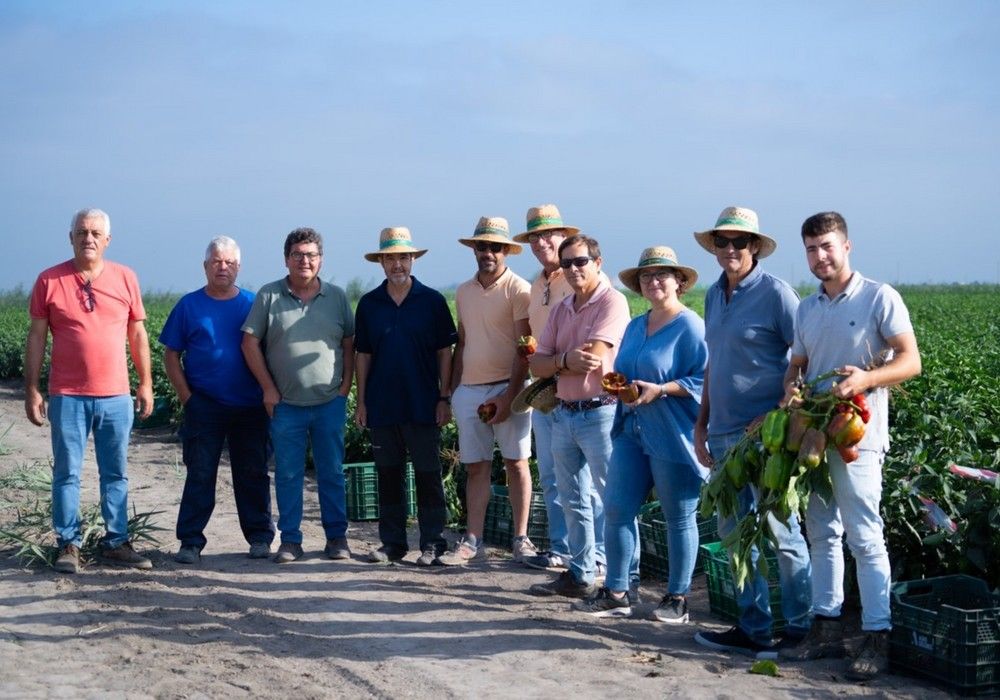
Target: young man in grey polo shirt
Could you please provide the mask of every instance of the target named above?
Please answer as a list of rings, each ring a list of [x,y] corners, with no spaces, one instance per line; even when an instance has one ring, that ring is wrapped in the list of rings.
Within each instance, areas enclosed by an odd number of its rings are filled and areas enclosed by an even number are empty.
[[[283,246],[288,276],[261,287],[243,327],[242,349],[248,366],[263,389],[263,403],[271,418],[270,430],[275,453],[275,494],[278,507],[281,544],[274,560],[278,563],[291,562],[303,556],[301,523],[303,506],[304,467],[307,443],[311,445],[315,467],[321,516],[326,538],[325,552],[330,559],[348,559],[350,554],[346,538],[347,525],[345,483],[343,469],[346,403],[353,377],[354,355],[353,349],[354,317],[344,290],[318,278],[322,263],[322,236],[311,228],[299,228],[289,233]]]
[[[826,451],[834,493],[828,505],[813,494],[806,511],[813,575],[813,625],[803,645],[779,652],[782,658],[806,660],[845,654],[840,616],[843,599],[843,538],[845,534],[855,560],[865,640],[846,674],[854,680],[869,680],[887,668],[888,635],[890,627],[890,567],[880,513],[882,465],[888,446],[888,388],[921,373],[921,359],[906,307],[897,291],[851,270],[849,257],[852,247],[844,217],[834,211],[812,215],[803,223],[801,233],[810,269],[821,283],[816,293],[803,300],[798,310],[791,362],[785,376],[786,402],[794,402],[798,376],[802,374],[807,382],[835,368],[841,376],[816,387],[848,400],[858,394],[865,395],[871,414],[864,437],[858,446],[861,455],[848,466],[834,449]]]

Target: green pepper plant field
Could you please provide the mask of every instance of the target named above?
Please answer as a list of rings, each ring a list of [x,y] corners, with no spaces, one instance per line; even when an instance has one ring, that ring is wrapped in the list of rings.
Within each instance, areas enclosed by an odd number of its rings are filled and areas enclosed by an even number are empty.
[[[884,467],[883,514],[895,580],[901,580],[951,573],[966,573],[986,579],[991,587],[1000,587],[1000,451],[1000,323],[996,311],[1000,304],[1000,287],[993,285],[899,287],[912,316],[923,361],[923,374],[892,390],[890,427],[892,446]],[[0,378],[19,378],[23,372],[23,351],[29,323],[26,294],[20,290],[0,295]],[[153,363],[155,396],[174,399],[162,365],[163,349],[156,338],[177,297],[153,294],[145,298]],[[366,436],[349,421],[347,436],[348,461],[370,461],[370,450]],[[703,309],[703,289],[686,294],[683,301],[700,314]],[[445,450],[454,449],[455,428],[448,426],[442,443]],[[644,311],[644,301],[629,293],[633,315]],[[952,465],[977,468],[986,472],[952,469]]]

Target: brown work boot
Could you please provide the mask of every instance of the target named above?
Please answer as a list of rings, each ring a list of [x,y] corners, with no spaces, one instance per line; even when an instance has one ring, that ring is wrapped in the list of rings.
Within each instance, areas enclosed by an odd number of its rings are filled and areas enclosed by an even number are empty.
[[[79,567],[79,548],[73,544],[66,544],[60,551],[53,565],[54,570],[61,573],[69,573],[73,574],[78,573]]]
[[[867,681],[871,680],[888,669],[889,630],[884,630],[868,632],[860,649],[850,665],[846,675],[850,679],[858,681]]]
[[[805,638],[797,645],[779,649],[778,658],[784,660],[795,661],[813,660],[823,658],[842,658],[846,653],[843,638],[843,626],[840,618],[829,618],[817,616],[812,622],[811,628]]]
[[[110,549],[102,549],[100,556],[102,561],[108,564],[139,569],[152,569],[152,561],[136,552],[131,543],[126,541],[117,547]]]

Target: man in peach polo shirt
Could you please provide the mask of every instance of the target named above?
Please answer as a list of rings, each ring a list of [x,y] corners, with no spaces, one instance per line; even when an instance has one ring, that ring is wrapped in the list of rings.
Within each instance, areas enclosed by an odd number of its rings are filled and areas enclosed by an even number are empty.
[[[560,403],[553,412],[552,448],[558,489],[568,529],[570,566],[552,581],[531,586],[531,594],[547,596],[587,597],[595,593],[596,561],[604,559],[604,525],[602,497],[611,453],[611,431],[617,398],[603,391],[602,376],[611,369],[630,316],[627,300],[601,274],[601,252],[597,241],[585,235],[577,235],[563,241],[559,248],[560,266],[574,292],[552,310],[530,364],[532,373],[539,377],[558,375],[557,392]]]
[[[528,461],[530,449],[530,413],[511,413],[511,403],[525,385],[528,370],[516,351],[517,338],[529,334],[528,313],[530,285],[505,265],[506,255],[520,253],[522,246],[510,240],[507,220],[499,217],[482,217],[472,237],[458,239],[462,244],[473,248],[478,270],[477,275],[457,288],[458,339],[452,372],[452,406],[459,433],[460,457],[467,468],[466,504],[467,510],[467,532],[452,551],[444,553],[438,560],[442,565],[463,565],[486,554],[481,543],[485,514],[490,495],[491,467],[495,442],[499,446],[507,473],[514,528],[513,554],[515,562],[538,553],[526,535],[531,483]],[[489,406],[496,414],[483,422],[478,413],[479,406]]]

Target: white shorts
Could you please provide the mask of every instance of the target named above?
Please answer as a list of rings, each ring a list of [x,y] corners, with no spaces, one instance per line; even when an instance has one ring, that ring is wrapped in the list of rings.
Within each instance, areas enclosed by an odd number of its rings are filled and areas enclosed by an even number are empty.
[[[499,446],[503,458],[514,460],[527,460],[531,453],[531,412],[513,413],[504,422],[493,425],[486,424],[479,419],[477,411],[479,405],[505,392],[510,382],[488,385],[459,385],[452,396],[452,409],[458,427],[460,460],[467,464],[493,460],[494,443]]]

